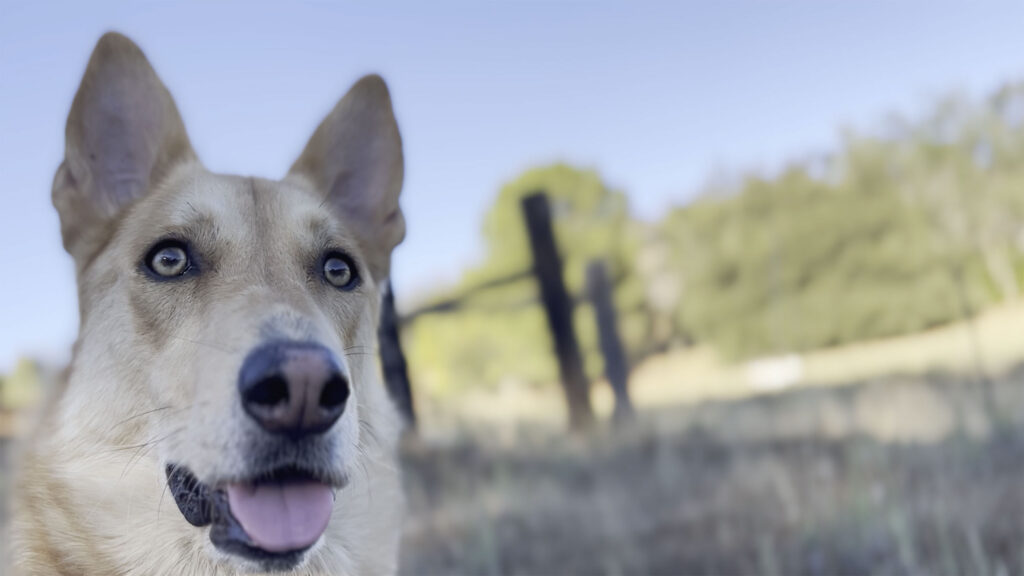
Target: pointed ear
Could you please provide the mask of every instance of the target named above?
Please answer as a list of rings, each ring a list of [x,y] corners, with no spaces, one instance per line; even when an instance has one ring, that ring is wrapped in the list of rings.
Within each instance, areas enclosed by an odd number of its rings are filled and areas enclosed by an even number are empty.
[[[169,92],[159,79],[142,52],[131,40],[119,34],[107,33],[98,42],[91,56],[67,120],[65,157],[55,176],[52,197],[60,216],[64,245],[80,268],[91,259],[110,231],[110,224],[123,209],[152,189],[175,165],[196,159],[178,111]]]
[[[398,202],[402,185],[404,169],[401,140],[386,84],[378,75],[361,78],[341,100],[315,131],[309,142],[288,174],[306,178],[327,197],[334,209],[353,227],[366,253],[373,276],[379,283],[389,275],[391,250],[405,237],[405,221]]]

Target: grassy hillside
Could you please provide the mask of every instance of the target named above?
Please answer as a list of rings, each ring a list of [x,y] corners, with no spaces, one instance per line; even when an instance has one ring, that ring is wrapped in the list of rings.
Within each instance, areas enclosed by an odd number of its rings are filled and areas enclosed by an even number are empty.
[[[1013,304],[990,309],[969,323],[959,322],[915,334],[852,344],[803,354],[804,376],[798,387],[834,386],[898,375],[910,380],[936,371],[951,374],[968,386],[979,379],[977,361],[980,357],[983,377],[1004,372],[1024,360],[1024,347],[1019,333],[1024,323],[1024,300]],[[490,429],[495,426],[561,429],[564,424],[564,403],[557,385],[531,386],[514,383],[483,390],[470,389],[456,396],[434,395],[429,387],[415,387],[424,434],[444,437],[463,426],[472,429]],[[630,381],[631,396],[638,407],[655,411],[677,405],[747,397],[761,393],[751,386],[744,363],[729,363],[708,346],[672,351],[649,358],[634,368]],[[598,412],[605,415],[611,413],[612,399],[609,387],[602,380],[594,380],[591,395]],[[978,347],[978,357],[974,351],[974,342]]]

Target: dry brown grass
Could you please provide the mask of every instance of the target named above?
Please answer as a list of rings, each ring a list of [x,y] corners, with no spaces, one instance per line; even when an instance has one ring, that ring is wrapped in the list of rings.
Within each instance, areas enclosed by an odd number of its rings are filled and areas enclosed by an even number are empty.
[[[555,437],[523,428],[512,443],[502,436],[411,448],[406,454],[406,483],[412,514],[406,529],[402,573],[419,574],[1024,574],[1024,430],[1019,428],[1024,409],[1024,369],[1004,375],[991,389],[997,400],[1000,429],[992,428],[981,390],[937,373],[927,378],[903,378],[648,412],[638,428],[623,432],[604,430],[585,438]],[[886,408],[884,399],[905,396]]]

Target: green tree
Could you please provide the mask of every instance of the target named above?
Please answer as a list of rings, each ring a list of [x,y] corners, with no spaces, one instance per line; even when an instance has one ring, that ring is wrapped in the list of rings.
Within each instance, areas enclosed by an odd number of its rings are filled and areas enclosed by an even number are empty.
[[[22,358],[16,364],[12,372],[4,378],[0,384],[0,408],[11,410],[19,410],[30,407],[38,401],[41,394],[42,379],[40,370],[37,363],[27,358]]]
[[[895,120],[883,136],[845,135],[843,147],[826,169],[796,164],[775,177],[749,177],[730,191],[676,210],[660,224],[684,278],[683,298],[676,314],[678,325],[733,357],[803,350],[916,331],[966,316],[998,300],[1019,298],[1024,228],[1024,114],[1024,87],[1006,88],[980,107],[955,96],[941,101],[919,121]]]
[[[639,226],[631,217],[625,194],[608,186],[596,171],[576,168],[563,163],[529,170],[502,187],[484,219],[483,234],[486,254],[479,265],[467,270],[453,293],[458,294],[475,286],[527,270],[533,265],[520,203],[523,197],[540,189],[546,192],[551,203],[556,239],[564,265],[564,279],[572,296],[583,296],[586,264],[593,258],[604,258],[608,263],[611,275],[619,280],[615,293],[625,339],[632,350],[640,350],[651,318],[644,307],[643,285],[635,272],[635,259],[641,238]],[[472,298],[460,311],[444,315],[426,316],[412,324],[408,339],[411,359],[420,377],[432,388],[453,390],[472,385],[495,385],[505,378],[534,384],[557,382],[557,365],[534,279],[530,278],[486,291]],[[602,368],[590,306],[577,306],[575,321],[588,372],[595,377]]]
[[[596,171],[557,164],[529,170],[501,188],[483,223],[484,256],[446,296],[469,292],[472,287],[529,269],[531,258],[520,207],[522,196],[543,189],[551,198],[557,242],[565,262],[565,282],[574,296],[583,294],[585,265],[593,258],[605,258],[617,283],[615,297],[625,342],[634,358],[671,340],[710,344],[731,358],[807,350],[917,331],[966,317],[995,302],[1019,299],[1024,275],[1024,83],[1008,85],[978,104],[957,96],[944,99],[918,118],[893,117],[879,134],[844,133],[840,149],[826,162],[796,163],[771,176],[720,179],[712,192],[671,211],[654,226],[632,219],[625,194],[608,186]],[[423,317],[412,325],[408,340],[417,377],[434,387],[452,390],[509,379],[531,383],[552,383],[558,378],[550,340],[533,279],[527,279],[476,295],[454,314]],[[597,376],[602,368],[590,308],[578,306],[576,323],[589,374]]]

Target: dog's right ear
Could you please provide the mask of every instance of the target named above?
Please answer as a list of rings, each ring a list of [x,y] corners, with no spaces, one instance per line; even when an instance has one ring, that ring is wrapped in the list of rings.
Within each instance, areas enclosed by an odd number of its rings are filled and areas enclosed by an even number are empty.
[[[64,246],[74,258],[80,270],[95,254],[112,228],[111,224],[122,210],[147,192],[180,163],[195,161],[196,157],[173,99],[141,51],[131,40],[117,33],[106,33],[98,42],[90,58],[80,86],[74,98],[66,126],[66,144],[65,157],[55,176],[52,197],[60,216]]]
[[[324,196],[326,204],[346,215],[364,249],[371,275],[381,284],[389,274],[391,251],[403,239],[406,231],[405,220],[399,205],[404,173],[402,144],[387,85],[379,76],[371,75],[359,80],[337,104],[315,131],[302,153],[290,169],[289,175],[299,176],[311,182]]]

